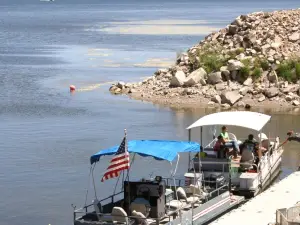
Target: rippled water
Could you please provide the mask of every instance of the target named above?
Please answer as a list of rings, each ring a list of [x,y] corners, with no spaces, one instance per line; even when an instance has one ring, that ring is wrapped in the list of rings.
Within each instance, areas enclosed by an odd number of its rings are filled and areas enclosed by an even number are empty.
[[[136,81],[153,73],[156,68],[150,67],[137,67],[133,64],[141,64],[148,59],[162,58],[171,61],[175,59],[175,53],[188,48],[199,41],[204,36],[187,34],[175,35],[163,34],[159,35],[106,33],[100,29],[113,27],[112,22],[120,22],[152,20],[201,20],[212,26],[224,26],[239,14],[255,11],[297,7],[297,1],[252,1],[247,3],[238,1],[193,1],[181,2],[177,1],[125,2],[117,1],[113,2],[57,0],[53,2],[10,0],[1,0],[0,5],[0,110],[1,127],[0,144],[1,149],[0,162],[0,191],[1,195],[0,208],[1,224],[28,224],[32,225],[49,224],[72,224],[72,213],[71,202],[79,206],[84,203],[84,197],[88,182],[89,158],[92,154],[104,148],[119,144],[123,136],[123,129],[127,127],[129,139],[164,139],[187,140],[187,133],[185,128],[210,110],[176,110],[131,100],[123,96],[113,96],[109,94],[107,82],[119,80]],[[277,112],[265,112],[274,115],[266,131],[284,137],[287,130],[292,129],[297,130],[300,124],[297,113]],[[137,158],[131,170],[133,177],[148,176],[151,172],[167,174],[171,168],[168,163],[156,162],[154,167],[153,160]],[[296,168],[300,160],[300,156],[297,144],[291,142],[283,155],[283,176]],[[97,165],[96,182],[99,197],[110,193],[114,180],[100,184],[101,175],[107,164],[106,160]],[[68,91],[69,84],[74,84],[81,90],[72,95]],[[187,167],[183,157],[178,171],[182,173]],[[246,135],[248,131],[232,129],[242,135]],[[199,135],[194,133],[195,140]],[[206,136],[210,138],[208,129]]]

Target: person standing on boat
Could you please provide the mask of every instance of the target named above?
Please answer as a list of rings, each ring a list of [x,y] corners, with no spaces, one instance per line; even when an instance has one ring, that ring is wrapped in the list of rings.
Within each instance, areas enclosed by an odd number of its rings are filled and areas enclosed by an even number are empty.
[[[229,137],[227,130],[227,127],[225,126],[223,126],[221,131],[220,136],[222,136],[222,140],[225,147],[233,147],[234,151],[237,153],[239,152],[239,148],[238,143],[234,140],[230,140]]]

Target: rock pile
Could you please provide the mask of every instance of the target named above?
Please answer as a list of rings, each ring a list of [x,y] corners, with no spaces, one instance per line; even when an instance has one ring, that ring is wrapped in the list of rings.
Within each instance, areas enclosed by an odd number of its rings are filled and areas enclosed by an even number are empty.
[[[234,106],[244,106],[248,102],[259,105],[269,101],[282,105],[291,105],[298,106],[300,97],[299,87],[300,71],[300,61],[297,54],[300,53],[300,9],[296,10],[287,10],[271,12],[259,12],[240,16],[225,28],[208,36],[198,44],[179,56],[175,65],[167,69],[160,69],[151,77],[139,83],[127,84],[120,82],[111,86],[110,91],[115,94],[122,93],[149,99],[156,98],[164,98],[170,102],[175,99],[182,102],[192,98],[195,103],[205,102],[210,105],[221,105],[225,107]]]

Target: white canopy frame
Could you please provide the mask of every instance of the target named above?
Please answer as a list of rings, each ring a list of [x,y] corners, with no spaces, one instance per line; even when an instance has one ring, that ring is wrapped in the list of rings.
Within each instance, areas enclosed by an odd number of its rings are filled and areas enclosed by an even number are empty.
[[[264,114],[255,112],[247,111],[227,111],[225,112],[220,112],[211,114],[204,116],[192,124],[187,128],[185,128],[189,130],[193,128],[214,125],[226,125],[243,127],[257,131],[261,131],[264,126],[268,123],[271,118],[271,116]]]
[[[259,142],[261,146],[261,132],[264,126],[270,121],[271,117],[272,116],[256,112],[246,111],[227,111],[223,112],[219,112],[206,115],[202,117],[185,129],[188,129],[188,137],[191,142],[191,129],[195,128],[200,127],[200,151],[203,146],[203,126],[212,126],[221,125],[234,126],[246,128],[257,131],[259,134]],[[188,169],[190,169],[190,163],[191,159],[189,154],[189,160]]]

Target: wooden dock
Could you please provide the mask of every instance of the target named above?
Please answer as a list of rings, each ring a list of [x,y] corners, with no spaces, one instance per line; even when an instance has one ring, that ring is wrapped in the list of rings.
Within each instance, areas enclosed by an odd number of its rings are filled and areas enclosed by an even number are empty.
[[[297,171],[275,184],[265,191],[247,202],[243,205],[236,209],[235,209],[209,224],[218,225],[256,225],[267,225],[271,223],[275,223],[276,219],[276,210],[282,208],[288,208],[293,206],[300,201],[300,171]]]

